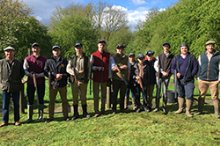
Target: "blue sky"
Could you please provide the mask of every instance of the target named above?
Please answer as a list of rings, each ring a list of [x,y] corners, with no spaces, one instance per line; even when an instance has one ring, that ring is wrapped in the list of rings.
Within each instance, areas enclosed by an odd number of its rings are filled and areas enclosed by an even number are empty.
[[[131,28],[135,28],[135,27],[138,23],[145,20],[147,12],[151,9],[158,9],[162,10],[167,8],[175,4],[179,0],[102,0],[102,2],[104,2],[108,4],[113,6],[117,6],[124,10],[128,17],[128,24]],[[44,24],[49,24],[51,15],[55,10],[58,7],[62,7],[64,8],[72,4],[81,4],[85,5],[90,2],[95,3],[96,3],[101,0],[19,0],[25,3],[26,5],[32,9],[32,15],[34,16],[40,21]]]

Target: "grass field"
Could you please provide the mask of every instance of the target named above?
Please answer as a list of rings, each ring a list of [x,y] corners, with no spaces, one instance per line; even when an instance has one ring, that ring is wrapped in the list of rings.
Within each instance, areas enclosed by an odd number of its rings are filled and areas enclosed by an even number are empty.
[[[23,124],[22,126],[18,127],[11,125],[0,129],[0,144],[5,146],[10,145],[77,145],[130,145],[183,145],[202,145],[206,146],[215,145],[220,145],[220,120],[215,119],[213,116],[213,108],[211,104],[205,105],[206,114],[202,115],[196,115],[192,118],[188,118],[183,114],[177,115],[173,113],[177,108],[177,104],[172,104],[168,106],[169,113],[165,116],[162,112],[154,113],[153,112],[147,113],[146,112],[136,113],[129,110],[125,113],[112,114],[110,110],[104,115],[97,118],[83,119],[79,119],[75,121],[62,121],[62,115],[59,111],[55,115],[55,121],[49,123],[39,122],[36,121],[30,124]],[[89,113],[93,114],[93,102],[90,94],[88,97]],[[193,108],[193,113],[196,114],[197,104],[195,101]],[[23,114],[21,116],[21,121],[25,121],[27,116]],[[60,100],[58,100],[57,107],[57,112],[60,108]],[[13,115],[10,113],[10,122],[13,122]],[[71,95],[67,94],[69,99],[71,105]],[[46,107],[48,104],[47,95],[46,93]],[[47,108],[45,108],[46,116],[47,118]],[[37,114],[35,114],[35,119],[37,118]],[[34,113],[38,113],[36,109]],[[81,107],[80,112],[81,114]]]

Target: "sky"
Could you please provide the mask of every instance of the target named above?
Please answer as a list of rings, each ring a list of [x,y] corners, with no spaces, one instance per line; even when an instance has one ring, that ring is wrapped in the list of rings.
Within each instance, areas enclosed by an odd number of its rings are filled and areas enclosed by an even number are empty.
[[[127,14],[128,20],[128,24],[131,29],[135,29],[135,28],[139,22],[143,22],[145,20],[146,16],[146,15],[149,11],[151,9],[165,10],[166,8],[170,7],[175,4],[179,0],[102,0],[102,2],[104,2],[110,5],[119,7]],[[57,7],[61,7],[64,8],[69,6],[73,4],[80,4],[85,5],[89,3],[89,2],[96,3],[101,0],[19,0],[25,3],[32,11],[32,15],[41,22],[46,25],[50,24],[50,19],[53,13],[56,9]]]

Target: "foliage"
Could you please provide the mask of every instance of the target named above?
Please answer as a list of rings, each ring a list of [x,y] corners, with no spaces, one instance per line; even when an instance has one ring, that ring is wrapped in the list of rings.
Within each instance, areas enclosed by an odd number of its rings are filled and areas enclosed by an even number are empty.
[[[180,0],[177,4],[171,7],[164,11],[160,12],[159,11],[149,16],[143,27],[139,29],[136,36],[134,41],[134,45],[138,47],[139,50],[142,50],[148,47],[156,51],[157,54],[162,51],[161,44],[165,41],[171,42],[172,50],[175,53],[179,53],[178,49],[181,43],[185,42],[189,44],[191,53],[192,51],[197,57],[204,49],[204,44],[208,39],[213,39],[217,42],[217,46],[219,46],[220,39],[220,32],[219,34],[220,26],[220,1],[212,0],[193,0],[195,1],[187,0]]]
[[[50,33],[53,39],[53,43],[61,45],[61,47],[65,49],[64,54],[65,52],[65,56],[69,56],[74,52],[73,49],[74,44],[78,41],[82,43],[83,45],[84,51],[88,54],[96,49],[96,39],[97,41],[96,31],[93,27],[92,24],[91,15],[90,17],[91,11],[91,7],[90,5],[84,6],[86,7],[79,5],[73,5],[71,6],[63,9],[61,8],[57,9],[56,13],[53,16],[51,20]]]
[[[24,4],[17,0],[1,0],[0,3],[0,38],[1,39],[0,46],[2,52],[4,47],[6,47],[10,45],[16,48],[17,52],[16,56],[21,59],[22,58],[27,55],[28,49],[29,47],[30,49],[30,44],[36,41],[40,43],[43,49],[44,48],[48,48],[50,45],[50,38],[47,34],[47,28],[39,23],[36,19],[31,16],[30,15],[31,10],[24,5]],[[43,50],[44,54],[47,54],[47,49]]]
[[[97,6],[92,4],[87,4],[89,5],[83,6],[78,4],[74,4],[66,8],[58,8],[51,19],[50,31],[50,35],[51,35],[53,39],[53,43],[58,43],[64,48],[68,50],[64,52],[66,56],[70,56],[74,51],[72,50],[73,44],[77,41],[81,41],[84,46],[84,50],[88,55],[96,49],[97,39],[105,39],[107,42],[107,47],[110,52],[114,52],[115,46],[119,43],[123,43],[128,44],[132,38],[132,34],[126,24],[127,21],[125,13],[121,10],[112,6],[108,6],[108,5],[100,1]]]

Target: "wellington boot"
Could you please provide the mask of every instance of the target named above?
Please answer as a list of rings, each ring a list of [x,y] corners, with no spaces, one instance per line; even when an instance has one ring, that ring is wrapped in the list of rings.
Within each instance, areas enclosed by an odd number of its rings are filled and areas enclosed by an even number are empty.
[[[214,116],[219,119],[220,118],[219,111],[219,100],[218,99],[214,99],[213,101],[214,109]]]
[[[193,100],[186,99],[186,116],[189,117],[193,117],[192,112],[191,114],[192,101]]]
[[[178,97],[178,109],[175,113],[175,114],[179,114],[183,112],[183,110],[184,106],[183,108],[184,102],[184,98]]]

